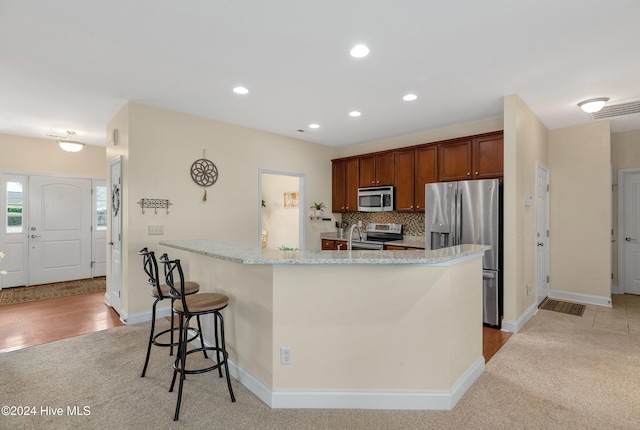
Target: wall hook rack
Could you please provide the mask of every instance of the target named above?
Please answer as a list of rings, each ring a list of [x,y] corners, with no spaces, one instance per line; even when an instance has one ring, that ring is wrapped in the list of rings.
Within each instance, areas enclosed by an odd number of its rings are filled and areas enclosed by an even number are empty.
[[[169,207],[173,204],[167,199],[147,199],[143,198],[137,203],[141,206],[142,214],[145,214],[145,208],[152,208],[155,210],[155,214],[158,214],[157,209],[162,208],[166,209],[166,214],[169,214]]]

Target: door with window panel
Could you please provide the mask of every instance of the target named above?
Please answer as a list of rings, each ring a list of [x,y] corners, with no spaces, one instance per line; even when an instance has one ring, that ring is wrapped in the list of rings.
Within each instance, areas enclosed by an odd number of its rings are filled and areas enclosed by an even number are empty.
[[[0,270],[6,271],[5,275],[0,275],[0,288],[23,286],[28,285],[28,198],[28,176],[2,174],[2,199],[0,206],[2,213],[2,230],[0,236],[0,251],[4,252],[5,257],[0,262]]]

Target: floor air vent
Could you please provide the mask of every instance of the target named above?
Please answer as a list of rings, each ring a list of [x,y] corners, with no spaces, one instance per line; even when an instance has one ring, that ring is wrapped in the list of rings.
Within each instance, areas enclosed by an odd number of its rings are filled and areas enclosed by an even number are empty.
[[[640,101],[632,101],[634,102],[621,103],[621,104],[606,106],[598,112],[592,113],[592,117],[594,120],[620,116],[625,115],[631,114],[640,113]]]

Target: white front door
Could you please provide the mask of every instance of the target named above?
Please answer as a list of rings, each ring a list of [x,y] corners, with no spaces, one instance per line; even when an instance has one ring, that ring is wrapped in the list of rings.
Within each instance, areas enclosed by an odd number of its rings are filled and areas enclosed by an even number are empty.
[[[536,280],[537,300],[539,305],[549,294],[549,207],[548,203],[549,199],[549,172],[547,168],[537,162],[536,171]]]
[[[621,284],[624,293],[640,294],[640,171],[636,170],[621,172],[618,183],[621,187],[619,197],[619,212],[622,223],[619,222],[620,235],[622,238],[620,250],[622,251],[618,257],[623,266],[622,270],[619,270],[619,278],[622,274]]]
[[[108,290],[109,298],[108,296],[109,303],[120,315],[122,308],[122,239],[121,235],[122,219],[122,196],[121,171],[122,166],[120,157],[110,164],[110,185],[111,187],[109,195],[110,201],[110,243],[111,247],[110,264],[110,272]]]
[[[6,271],[6,275],[0,275],[0,288],[23,286],[28,285],[28,198],[28,177],[24,175],[18,175],[2,174],[2,199],[0,203],[0,208],[2,212],[2,230],[0,236],[0,251],[5,252],[5,258],[0,261],[0,270]]]
[[[29,176],[29,285],[91,278],[91,179],[61,178],[39,176]]]
[[[101,277],[106,276],[106,253],[107,243],[106,239],[107,221],[107,189],[105,180],[92,180],[92,265],[92,277]]]

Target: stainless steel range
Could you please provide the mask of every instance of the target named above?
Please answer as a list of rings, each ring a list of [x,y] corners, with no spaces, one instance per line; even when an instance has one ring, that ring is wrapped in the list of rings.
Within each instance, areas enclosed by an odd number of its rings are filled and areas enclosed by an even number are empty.
[[[352,250],[383,250],[386,242],[394,241],[403,239],[402,224],[384,223],[366,223],[366,239],[361,241],[359,240],[352,240]]]

